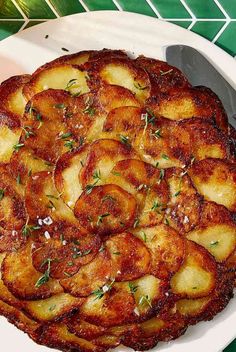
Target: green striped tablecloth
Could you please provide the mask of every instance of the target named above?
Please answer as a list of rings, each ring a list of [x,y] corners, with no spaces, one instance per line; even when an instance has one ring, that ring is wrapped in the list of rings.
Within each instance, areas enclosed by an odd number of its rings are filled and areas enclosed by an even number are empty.
[[[48,20],[58,17],[87,11],[104,10],[112,10],[127,11],[139,13],[154,17],[160,18],[186,28],[203,36],[222,48],[232,56],[236,56],[236,0],[0,0],[0,40],[5,38],[18,31]],[[236,340],[223,351],[226,352],[236,352]]]

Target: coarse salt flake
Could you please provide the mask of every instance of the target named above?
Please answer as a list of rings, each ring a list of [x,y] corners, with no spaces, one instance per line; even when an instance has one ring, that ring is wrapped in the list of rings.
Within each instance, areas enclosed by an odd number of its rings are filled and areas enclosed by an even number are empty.
[[[48,217],[47,217],[41,221],[46,225],[50,225],[54,222],[53,221],[49,215]]]
[[[45,230],[44,235],[46,239],[50,239],[51,237],[48,231],[46,231]]]

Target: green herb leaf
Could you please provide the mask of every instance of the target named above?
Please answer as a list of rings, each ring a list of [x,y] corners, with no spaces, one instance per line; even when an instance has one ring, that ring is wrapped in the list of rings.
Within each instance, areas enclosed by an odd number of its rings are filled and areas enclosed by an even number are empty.
[[[146,243],[147,241],[147,237],[145,232],[143,231],[141,231],[141,233],[143,237],[144,242]]]
[[[128,285],[131,293],[134,294],[136,291],[137,293],[138,287],[138,285],[135,286],[132,282],[129,282]]]
[[[104,213],[106,214],[99,215],[98,218],[96,225],[99,226],[100,223],[102,223],[104,218],[109,216],[111,214],[109,213]]]
[[[177,191],[174,195],[176,198],[181,192],[181,190]]]
[[[139,301],[139,305],[148,304],[150,307],[151,309],[152,307],[151,301],[148,295],[144,295],[140,297]]]
[[[20,143],[13,145],[13,149],[17,151],[19,151],[19,149],[25,146],[24,143]]]
[[[210,244],[210,246],[217,246],[219,243],[219,241],[212,241]]]
[[[21,176],[18,172],[17,178],[16,176],[16,181],[18,185],[21,184]]]
[[[169,158],[166,154],[162,154],[162,158],[166,160],[169,160]]]
[[[35,287],[38,288],[42,286],[44,284],[48,282],[50,277],[51,263],[52,259],[48,258],[42,263],[41,267],[46,264],[48,265],[46,270],[45,272],[38,280],[35,284]]]
[[[70,132],[66,132],[68,133],[65,133],[61,135],[60,134],[60,139],[65,139],[71,136],[73,134]]]
[[[65,109],[65,105],[62,103],[58,103],[60,104],[56,104],[55,103],[54,108],[61,109]]]
[[[148,88],[148,86],[143,86],[138,82],[134,82],[134,87],[139,90],[144,90]]]
[[[5,192],[5,190],[4,189],[0,189],[0,201],[4,198]]]
[[[64,47],[61,48],[62,51],[69,52],[69,49],[68,49]]]
[[[129,138],[130,137],[126,136],[120,134],[119,137],[121,142],[126,145],[130,145]]]

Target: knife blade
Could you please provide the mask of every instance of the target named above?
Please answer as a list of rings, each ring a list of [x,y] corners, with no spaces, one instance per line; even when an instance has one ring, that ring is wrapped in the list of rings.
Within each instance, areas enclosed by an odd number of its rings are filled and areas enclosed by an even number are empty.
[[[169,64],[178,68],[182,71],[189,81],[193,86],[203,85],[211,89],[219,97],[222,102],[228,116],[230,124],[236,128],[236,91],[217,70],[199,51],[189,46],[181,45],[173,45],[166,48],[166,59]]]

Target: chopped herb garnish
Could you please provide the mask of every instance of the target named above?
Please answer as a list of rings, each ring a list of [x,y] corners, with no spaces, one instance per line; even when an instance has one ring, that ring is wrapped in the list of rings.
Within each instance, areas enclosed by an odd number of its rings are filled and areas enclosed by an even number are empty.
[[[143,86],[138,82],[134,82],[134,87],[139,90],[144,90],[148,88],[148,86]]]
[[[60,134],[60,139],[65,139],[71,136],[73,134],[70,132],[66,132],[68,133],[65,133],[61,135]]]
[[[166,218],[165,217],[164,223],[168,226],[169,226],[169,220]]]
[[[32,226],[25,224],[22,228],[22,235],[26,237],[30,236],[31,235],[33,231],[39,230],[42,227],[38,226]]]
[[[86,193],[86,194],[90,194],[95,186],[101,179],[100,171],[95,170],[93,175],[93,179],[95,180],[93,184],[90,184],[85,187]]]
[[[55,303],[54,305],[53,305],[49,307],[49,311],[54,311],[56,307]]]
[[[28,172],[28,177],[31,177],[32,173],[32,169],[29,169]]]
[[[68,277],[71,277],[73,275],[69,273],[64,271],[63,274]]]
[[[72,266],[75,264],[71,261],[66,264],[71,267]]]
[[[19,151],[20,148],[24,147],[24,143],[20,143],[13,145],[13,149],[17,151]]]
[[[178,191],[173,195],[176,197],[181,193],[180,189],[179,191]]]
[[[65,90],[69,90],[70,88],[76,84],[77,79],[73,79],[69,80],[69,81],[66,86],[65,89]]]
[[[143,239],[146,244],[147,241],[147,237],[145,232],[143,231],[141,231],[141,235],[143,236]]]
[[[18,174],[16,178],[16,181],[18,185],[21,184],[21,177],[19,173]]]
[[[156,162],[155,167],[158,168],[159,164],[159,162]]]
[[[0,202],[4,197],[5,193],[4,189],[0,189]]]
[[[152,206],[151,209],[153,211],[154,211],[160,207],[161,205],[156,201],[154,201]]]
[[[47,208],[52,209],[56,209],[55,204],[50,200],[49,199],[49,203],[47,207]]]
[[[130,291],[132,294],[136,292],[137,292],[138,288],[138,285],[135,286],[132,282],[129,282],[128,284]]]
[[[79,138],[79,147],[80,147],[84,144],[85,138],[81,136]]]
[[[43,163],[47,166],[53,166],[53,164],[47,161],[46,161]]]
[[[65,142],[64,145],[66,147],[70,149],[68,150],[72,151],[74,148],[75,141],[73,140],[69,140]]]
[[[109,216],[111,214],[109,213],[104,213],[106,214],[99,215],[98,218],[96,225],[98,226],[101,222],[102,223],[104,218]]]
[[[60,240],[62,244],[64,240],[64,234],[60,234]]]
[[[114,252],[111,254],[116,255],[120,255],[121,253],[117,251],[118,252]]]
[[[169,158],[166,154],[162,154],[162,158],[166,160],[169,160]]]
[[[58,197],[50,194],[46,194],[46,197],[53,199],[59,200],[58,199],[60,198]]]
[[[158,129],[152,133],[153,136],[158,139],[161,138],[162,138],[161,131],[161,129]]]
[[[85,102],[85,107],[83,111],[86,114],[90,115],[91,117],[95,115],[96,111],[96,109],[92,106],[93,104],[93,100],[88,97]]]
[[[130,145],[129,138],[130,137],[125,136],[120,134],[119,136],[120,140],[123,144]]]
[[[49,258],[47,259],[42,263],[41,267],[45,265],[46,264],[47,264],[47,268],[43,275],[41,276],[35,284],[35,287],[38,288],[42,286],[44,284],[48,282],[50,277],[51,263],[52,259]]]
[[[212,241],[210,244],[210,246],[215,246],[219,244],[219,241]]]
[[[109,284],[104,285],[103,287],[92,292],[92,295],[93,293],[96,297],[95,300],[100,299],[103,297],[106,292],[110,291],[115,281],[116,280],[112,280]]]
[[[71,118],[73,115],[73,113],[71,112],[66,112],[65,114],[65,118]]]
[[[54,108],[61,109],[65,109],[65,104],[61,103],[57,104],[56,105],[55,103]]]
[[[109,201],[107,200],[114,202],[115,200],[115,198],[108,194],[106,195],[102,198],[102,202]]]
[[[48,33],[46,36],[45,34],[45,39],[48,39],[49,37]]]
[[[72,255],[73,259],[77,259],[77,258],[85,256],[89,254],[89,252],[90,254],[92,250],[91,249],[85,250],[83,253],[80,249],[76,247],[75,246],[72,250],[74,254]]]
[[[161,179],[162,181],[165,175],[165,170],[164,169],[160,169],[160,173],[158,183],[159,184],[161,183]]]
[[[121,176],[121,174],[119,172],[113,171],[111,173],[116,176]]]
[[[168,74],[172,72],[173,70],[174,69],[169,69],[171,70],[165,71],[160,70],[160,75],[163,76]]]
[[[151,300],[150,299],[148,295],[143,296],[145,295],[141,296],[139,300],[139,305],[147,304],[152,308]]]
[[[136,228],[139,224],[140,220],[138,219],[136,219],[134,223],[133,228]]]
[[[99,250],[99,252],[103,252],[105,250],[105,246],[106,245],[102,244]]]
[[[191,288],[194,290],[196,290],[198,288],[195,286]]]
[[[62,51],[69,52],[69,49],[68,49],[64,47],[61,48]]]
[[[25,133],[25,139],[31,138],[29,137],[35,135],[36,134],[32,131],[32,127],[30,126],[26,126],[22,127],[22,128]]]

